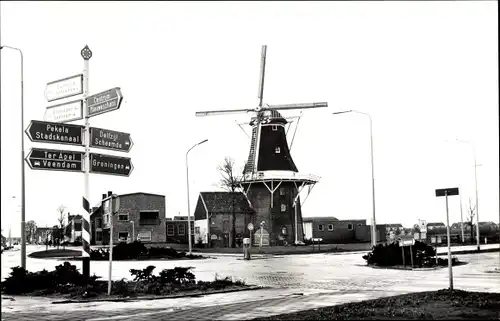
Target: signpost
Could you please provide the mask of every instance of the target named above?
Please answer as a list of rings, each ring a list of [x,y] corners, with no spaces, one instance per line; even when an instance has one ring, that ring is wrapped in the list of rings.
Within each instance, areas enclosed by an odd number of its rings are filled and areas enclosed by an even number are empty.
[[[94,116],[119,109],[123,98],[119,86],[97,94],[89,96],[89,60],[92,56],[92,51],[86,45],[81,51],[81,55],[84,61],[82,74],[81,74],[47,83],[44,95],[49,102],[81,94],[81,99],[47,107],[44,117],[45,121],[33,120],[25,131],[31,141],[39,143],[51,143],[84,146],[84,152],[78,151],[57,150],[33,148],[25,159],[31,169],[42,170],[56,170],[63,171],[84,172],[84,185],[82,221],[82,273],[85,278],[90,278],[90,244],[91,234],[89,192],[89,173],[110,174],[121,176],[129,176],[133,169],[130,158],[90,153],[90,147],[103,148],[118,151],[129,152],[133,144],[129,134],[110,130],[90,127],[89,119]],[[68,122],[85,119],[85,126],[63,124]]]
[[[79,125],[59,124],[61,123],[48,122],[32,120],[25,131],[26,134],[32,142],[64,144],[82,146],[83,144],[83,135],[82,131],[84,127]]]
[[[254,227],[253,223],[249,222],[251,223],[248,223],[247,227],[250,232],[249,234],[250,236],[249,238],[250,242],[249,247],[253,246],[251,244],[253,243],[251,242],[252,240],[252,235],[254,228]]]
[[[61,150],[45,149],[33,148],[28,154],[25,159],[31,169],[40,170],[52,170],[61,171],[82,172],[82,166],[83,154],[80,152]]]
[[[50,102],[56,100],[73,96],[78,95],[83,93],[83,77],[82,73],[77,75],[58,80],[47,83],[45,91],[45,95],[46,99]]]
[[[404,267],[406,267],[404,251],[404,247],[406,246],[410,246],[410,250],[411,264],[413,269],[413,263],[412,248],[411,246],[415,244],[415,240],[413,239],[399,239],[399,246],[400,246],[402,250],[402,254],[403,262]]]
[[[87,101],[88,117],[94,116],[119,109],[123,98],[120,88],[118,87],[87,97]]]
[[[83,119],[83,102],[84,101],[80,100],[73,101],[57,105],[47,107],[44,116],[44,120],[52,122],[64,123]]]
[[[96,128],[90,127],[90,147],[114,150],[118,151],[129,152],[132,147],[133,143],[130,134],[126,133],[119,132],[106,129]]]
[[[129,176],[133,169],[133,166],[130,158],[126,157],[122,157],[92,153],[90,153],[90,172],[94,173],[103,174],[107,174],[123,176]]]
[[[459,194],[459,188],[448,188],[444,189],[436,189],[435,191],[436,197],[440,197],[445,196],[446,204],[446,209],[447,231],[447,235],[448,257],[449,280],[450,287],[450,292],[454,291],[453,290],[453,284],[452,265],[451,256],[450,233],[449,219],[448,200],[448,196],[460,195]]]

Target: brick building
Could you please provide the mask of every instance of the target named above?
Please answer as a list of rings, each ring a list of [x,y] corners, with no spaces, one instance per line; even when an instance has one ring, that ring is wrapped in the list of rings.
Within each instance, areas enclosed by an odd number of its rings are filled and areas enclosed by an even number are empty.
[[[82,217],[80,214],[74,215],[70,215],[72,214],[68,213],[68,222],[65,227],[64,235],[65,237],[65,241],[72,243],[75,242],[82,242]]]
[[[130,241],[139,239],[144,243],[166,243],[165,196],[161,195],[140,192],[120,195],[120,207],[118,213],[113,216],[113,243]],[[102,245],[109,244],[110,240],[110,215],[105,213],[109,206],[109,202],[103,203],[102,203],[92,209],[91,218],[91,245]],[[102,199],[106,198],[108,194],[102,194]]]
[[[35,233],[34,238],[34,242],[37,244],[44,244],[46,240],[49,240],[52,233],[52,228],[48,227],[37,227]]]
[[[183,244],[188,244],[188,216],[174,216],[174,219],[166,218],[166,243]],[[192,244],[194,245],[195,240],[194,233],[194,222],[192,219],[191,224]]]
[[[258,233],[259,228],[256,224],[252,209],[244,194],[239,192],[200,192],[195,210],[194,217],[195,240],[201,239],[203,244],[213,247],[228,247],[231,235],[232,223],[232,213],[234,208],[235,216],[235,231],[238,245],[242,238],[249,237],[250,233],[246,226],[251,222],[255,225],[254,233]]]
[[[359,242],[371,242],[371,226],[366,224],[366,220],[339,220],[334,217],[303,217],[304,233],[304,239],[321,238],[324,244],[325,243],[337,244]],[[377,242],[385,241],[385,225],[377,225]]]

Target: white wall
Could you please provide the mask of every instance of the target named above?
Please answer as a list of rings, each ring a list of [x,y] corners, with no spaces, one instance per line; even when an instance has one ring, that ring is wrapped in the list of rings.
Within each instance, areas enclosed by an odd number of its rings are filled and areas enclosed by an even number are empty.
[[[195,242],[200,237],[202,238],[203,242],[203,244],[207,244],[208,243],[207,232],[207,220],[205,219],[201,220],[195,220],[194,224],[195,230]],[[196,228],[199,227],[199,233],[196,233]]]
[[[313,236],[312,231],[312,222],[303,222],[303,228],[305,236],[305,239],[311,239]]]

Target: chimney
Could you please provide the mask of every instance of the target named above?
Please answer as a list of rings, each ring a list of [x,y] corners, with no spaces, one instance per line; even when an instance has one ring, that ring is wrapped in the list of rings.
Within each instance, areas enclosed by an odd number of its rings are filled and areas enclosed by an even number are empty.
[[[113,193],[112,192],[112,191],[108,191],[108,196],[107,194],[108,198],[110,195],[111,197]]]

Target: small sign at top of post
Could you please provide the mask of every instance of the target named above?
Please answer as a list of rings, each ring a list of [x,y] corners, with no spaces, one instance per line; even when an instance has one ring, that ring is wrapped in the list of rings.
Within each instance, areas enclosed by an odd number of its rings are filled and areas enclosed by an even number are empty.
[[[45,91],[45,95],[46,99],[50,102],[56,100],[73,96],[78,95],[83,93],[83,74],[79,74],[77,75],[58,80],[47,83]]]

